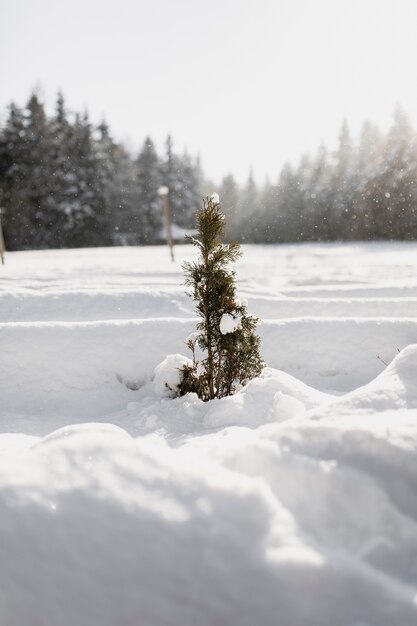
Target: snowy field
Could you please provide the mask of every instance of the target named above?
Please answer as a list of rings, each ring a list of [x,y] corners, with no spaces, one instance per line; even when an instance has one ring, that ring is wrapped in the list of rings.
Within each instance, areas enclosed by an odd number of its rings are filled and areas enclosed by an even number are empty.
[[[237,270],[238,292],[248,300],[248,310],[261,316],[262,352],[269,368],[234,397],[203,403],[192,395],[179,399],[163,398],[153,383],[154,367],[170,353],[187,353],[184,341],[196,324],[192,301],[184,294],[181,262],[195,254],[190,247],[176,247],[177,262],[172,265],[165,247],[99,249],[9,253],[0,274],[0,626],[413,626],[417,625],[417,243],[378,244],[246,246]]]

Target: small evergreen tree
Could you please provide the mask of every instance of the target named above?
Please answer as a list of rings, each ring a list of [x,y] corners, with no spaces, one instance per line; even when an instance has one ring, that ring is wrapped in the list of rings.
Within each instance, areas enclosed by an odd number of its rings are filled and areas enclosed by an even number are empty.
[[[241,254],[240,247],[237,243],[222,244],[221,239],[225,229],[224,215],[221,211],[217,193],[205,199],[203,207],[197,214],[198,238],[188,237],[189,241],[198,248],[200,254],[197,262],[185,262],[186,285],[191,288],[189,295],[194,299],[198,313],[201,319],[197,326],[197,332],[192,334],[186,342],[193,355],[192,365],[183,365],[179,393],[195,392],[204,401],[231,395],[251,379],[260,374],[264,364],[259,352],[260,340],[254,333],[259,318],[247,314],[246,305],[236,297],[235,272],[228,269],[228,265],[236,261]],[[198,361],[196,355],[196,346],[203,352],[203,358]]]

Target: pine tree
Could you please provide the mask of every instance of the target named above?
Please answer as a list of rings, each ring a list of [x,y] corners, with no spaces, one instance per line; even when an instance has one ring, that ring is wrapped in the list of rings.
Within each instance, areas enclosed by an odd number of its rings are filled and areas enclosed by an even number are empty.
[[[271,224],[275,217],[277,206],[277,186],[272,185],[268,177],[267,177],[260,195],[258,205],[259,209],[259,213],[257,221],[258,223],[258,227],[256,232],[255,241],[261,243],[265,242],[270,244],[273,234],[273,230]]]
[[[353,211],[352,213],[353,201],[353,167],[355,154],[348,125],[346,120],[343,121],[339,136],[338,148],[335,154],[335,167],[331,184],[332,208],[332,213],[329,217],[329,232],[332,239],[351,239],[350,234]]]
[[[111,211],[109,217],[110,230],[111,230],[114,243],[123,245],[130,244],[138,245],[139,241],[138,233],[139,229],[138,225],[140,222],[138,215],[139,198],[137,181],[136,179],[137,171],[136,164],[129,153],[122,144],[116,144],[113,152],[114,170],[110,190],[110,201]]]
[[[308,241],[314,238],[313,223],[312,217],[309,213],[309,209],[311,205],[312,165],[308,155],[303,155],[296,171],[296,187],[298,199],[297,214],[299,222],[299,226],[298,239],[301,241]]]
[[[69,153],[69,146],[72,129],[68,119],[63,94],[58,92],[55,114],[49,122],[50,140],[49,163],[51,174],[50,186],[51,190],[47,202],[41,215],[42,225],[41,229],[43,238],[43,244],[48,247],[63,247],[66,242],[68,216],[74,212],[78,201],[75,195],[76,191],[76,177],[73,171]]]
[[[189,293],[196,303],[196,308],[201,320],[197,326],[197,332],[188,339],[187,344],[193,355],[193,364],[182,367],[182,380],[179,387],[180,396],[193,391],[204,401],[231,395],[250,380],[261,373],[263,362],[260,355],[260,339],[254,332],[259,319],[248,314],[245,304],[236,297],[235,273],[228,269],[228,265],[236,261],[241,255],[240,246],[236,243],[222,244],[221,239],[225,229],[224,215],[221,211],[217,193],[204,200],[203,208],[198,211],[197,218],[198,238],[187,237],[198,249],[200,254],[197,262],[185,262],[186,285],[192,289]],[[196,346],[200,349],[204,356],[199,362],[196,357]]]
[[[148,244],[155,243],[158,232],[162,226],[162,219],[160,203],[160,199],[158,195],[158,190],[162,183],[160,173],[160,162],[153,143],[150,137],[147,137],[136,162],[137,172],[136,183],[137,181],[138,203],[138,218],[137,222],[139,243]]]
[[[224,204],[227,208],[226,219],[227,226],[226,227],[226,234],[227,238],[235,240],[237,239],[240,225],[239,212],[240,201],[239,192],[239,188],[232,174],[229,174],[223,178],[219,192]]]
[[[363,126],[360,138],[357,156],[356,171],[356,180],[354,202],[357,217],[359,238],[363,240],[375,238],[376,234],[375,225],[373,219],[375,211],[379,207],[376,203],[376,191],[378,187],[377,175],[379,170],[383,153],[383,139],[377,127],[369,122],[365,122]]]
[[[377,177],[375,219],[378,236],[383,238],[414,239],[416,231],[416,215],[415,211],[416,197],[417,166],[416,143],[414,132],[406,113],[398,106],[394,114],[394,123],[387,137],[384,153]]]
[[[50,150],[50,138],[48,124],[43,105],[34,92],[30,98],[27,105],[22,111],[12,104],[10,110],[10,115],[0,145],[0,161],[5,190],[5,234],[6,244],[9,249],[43,247],[43,223],[42,216],[47,206],[51,191]]]
[[[239,231],[239,237],[242,242],[253,242],[254,238],[254,234],[258,217],[258,190],[252,169],[251,169],[245,186],[242,195],[240,207],[240,211],[241,221]]]
[[[103,186],[100,174],[101,166],[87,112],[82,117],[76,115],[75,123],[71,128],[71,135],[69,139],[69,155],[74,183],[73,192],[74,201],[69,207],[65,225],[65,245],[71,247],[78,247],[100,245],[107,245],[111,240],[107,201],[107,189]]]
[[[298,181],[297,174],[288,162],[284,165],[280,175],[277,192],[278,210],[271,226],[272,236],[272,242],[292,242],[300,239],[300,215],[299,211],[301,200],[301,196]]]
[[[30,246],[31,216],[30,212],[29,193],[26,183],[29,167],[26,145],[26,134],[24,114],[22,110],[12,103],[9,108],[9,115],[0,137],[0,184],[4,193],[3,200],[5,208],[3,223],[6,248],[12,250]]]
[[[331,189],[332,170],[329,164],[327,151],[323,144],[321,145],[313,162],[310,183],[310,193],[308,214],[310,223],[309,228],[311,235],[310,239],[314,240],[325,241],[329,239],[329,225],[331,221]]]

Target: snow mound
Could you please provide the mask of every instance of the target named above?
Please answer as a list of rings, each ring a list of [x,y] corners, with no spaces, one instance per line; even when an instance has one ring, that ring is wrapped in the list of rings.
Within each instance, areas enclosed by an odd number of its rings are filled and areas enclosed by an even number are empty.
[[[382,377],[387,379],[391,387],[400,387],[403,401],[410,407],[417,407],[417,343],[404,348],[388,367]]]
[[[155,368],[154,375],[154,388],[157,395],[161,397],[175,397],[178,391],[178,388],[181,382],[181,370],[185,365],[192,366],[193,364],[192,360],[185,356],[180,354],[170,354]]]
[[[400,352],[381,374],[368,384],[361,387],[347,394],[328,406],[326,411],[322,410],[317,413],[319,417],[327,416],[331,413],[339,416],[353,413],[362,414],[370,412],[417,408],[417,344],[412,344]]]
[[[1,536],[0,602],[3,618],[9,626],[33,624],[96,624],[112,626],[117,623],[170,624],[192,624],[223,623],[231,615],[248,624],[247,610],[255,618],[259,597],[264,598],[273,612],[276,601],[271,588],[277,584],[278,571],[266,553],[268,547],[283,551],[284,561],[305,560],[309,571],[322,561],[317,554],[297,537],[293,519],[274,498],[267,486],[255,479],[248,479],[204,460],[190,468],[187,455],[169,449],[161,439],[130,440],[118,437],[113,441],[88,428],[72,428],[70,438],[60,434],[49,439],[47,446],[39,444],[14,463],[1,464],[0,494]],[[226,579],[230,582],[226,594],[224,587]]]
[[[112,416],[112,421],[127,429],[134,435],[144,435],[155,431],[162,432],[170,439],[182,438],[186,435],[200,434],[230,426],[245,426],[253,428],[272,422],[302,419],[306,412],[334,401],[335,396],[323,393],[309,387],[286,373],[266,367],[261,377],[251,381],[233,396],[204,402],[198,398],[196,394],[190,393],[167,402],[167,397],[156,395],[154,389],[143,388],[144,401],[130,403],[126,409]]]
[[[234,395],[208,403],[203,422],[204,428],[217,428],[234,425],[257,427],[268,422],[283,421],[289,419],[303,417],[307,409],[331,402],[332,396],[319,392],[309,387],[286,373],[266,367],[261,377],[252,380],[241,390]]]
[[[272,424],[257,430],[235,428],[193,439],[173,450],[157,435],[134,440],[115,431],[113,439],[108,428],[72,427],[68,437],[64,430],[13,458],[0,458],[0,603],[3,621],[9,626],[48,625],[73,626],[131,624],[202,626],[233,624],[270,626],[308,623],[313,626],[348,626],[359,623],[410,626],[416,622],[415,588],[417,555],[416,499],[413,493],[415,475],[405,472],[407,452],[377,441],[368,433],[359,438],[334,426],[308,425],[301,427]],[[403,468],[401,492],[390,479],[393,463]],[[368,453],[380,445],[378,465]],[[358,454],[363,462],[351,465]]]
[[[51,442],[55,442],[63,440],[67,440],[75,436],[86,435],[90,435],[96,442],[98,437],[102,439],[108,438],[110,441],[114,441],[120,438],[130,438],[129,434],[123,429],[111,423],[101,423],[93,422],[74,425],[69,425],[58,429],[43,438],[35,445],[44,446]]]
[[[262,342],[263,355],[267,363],[275,368],[283,370],[300,379],[309,385],[327,392],[348,392],[371,381],[382,372],[383,364],[377,359],[378,354],[387,364],[397,355],[397,348],[402,349],[415,342],[417,335],[417,318],[411,318],[306,318],[297,318],[274,320],[264,320],[259,332]]]

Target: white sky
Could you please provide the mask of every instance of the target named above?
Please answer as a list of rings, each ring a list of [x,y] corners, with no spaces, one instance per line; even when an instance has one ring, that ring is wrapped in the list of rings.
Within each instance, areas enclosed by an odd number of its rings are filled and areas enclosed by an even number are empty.
[[[0,0],[0,116],[11,99],[23,105],[32,87],[40,83],[45,101],[52,107],[58,88],[63,91],[70,109],[81,110],[87,106],[94,123],[105,116],[116,138],[126,141],[135,151],[149,133],[161,150],[168,131],[173,135],[175,147],[181,151],[186,146],[191,154],[201,153],[204,172],[215,180],[232,171],[240,181],[246,179],[251,165],[259,182],[268,174],[274,183],[285,159],[296,162],[303,152],[314,152],[322,141],[333,148],[344,116],[356,134],[365,118],[388,128],[396,102],[401,102],[417,128],[417,0],[25,0]]]

